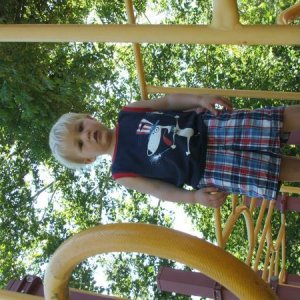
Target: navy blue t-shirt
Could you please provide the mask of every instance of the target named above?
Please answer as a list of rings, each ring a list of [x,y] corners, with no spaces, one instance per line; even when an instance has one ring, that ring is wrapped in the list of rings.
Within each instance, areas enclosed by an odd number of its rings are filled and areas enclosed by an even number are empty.
[[[125,107],[120,111],[118,122],[116,129],[116,144],[113,158],[112,169],[113,178],[116,179],[123,177],[134,177],[138,176],[161,180],[175,185],[181,187],[186,184],[196,188],[204,172],[207,140],[207,129],[200,115],[193,111],[186,112],[178,111],[164,111],[158,112],[143,108]]]

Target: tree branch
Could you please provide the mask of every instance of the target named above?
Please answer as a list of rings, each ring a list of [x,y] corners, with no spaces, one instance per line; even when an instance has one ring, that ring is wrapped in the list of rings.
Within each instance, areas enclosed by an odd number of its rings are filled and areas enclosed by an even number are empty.
[[[54,181],[52,182],[46,186],[44,187],[40,190],[34,195],[31,197],[31,200],[34,200],[36,198],[43,192],[50,187],[56,182]]]

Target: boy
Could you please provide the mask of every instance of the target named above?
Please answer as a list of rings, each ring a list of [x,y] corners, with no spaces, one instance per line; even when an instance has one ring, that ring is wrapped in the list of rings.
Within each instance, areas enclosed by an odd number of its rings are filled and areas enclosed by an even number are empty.
[[[161,199],[175,202],[198,203],[211,207],[218,207],[223,204],[228,193],[236,193],[276,200],[280,181],[300,181],[300,160],[290,157],[280,156],[280,134],[300,130],[300,105],[287,107],[253,110],[233,110],[230,101],[223,97],[176,94],[154,100],[133,102],[124,108],[119,115],[118,125],[113,129],[109,129],[90,116],[83,114],[65,114],[59,119],[50,132],[49,144],[56,159],[69,168],[79,168],[94,162],[99,155],[108,154],[112,157],[112,177],[125,187],[149,194]],[[185,184],[192,186],[195,190],[186,190],[181,187]],[[215,104],[222,106],[224,110],[215,110]]]

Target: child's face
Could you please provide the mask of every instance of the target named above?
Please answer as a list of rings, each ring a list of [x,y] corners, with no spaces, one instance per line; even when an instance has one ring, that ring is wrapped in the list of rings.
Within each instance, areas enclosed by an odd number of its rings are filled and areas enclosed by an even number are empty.
[[[113,132],[102,124],[97,121],[88,115],[84,118],[79,119],[70,125],[69,130],[69,134],[65,138],[65,144],[67,149],[66,154],[77,160],[79,160],[85,163],[89,163],[95,160],[98,155],[107,154],[109,150],[111,145]]]

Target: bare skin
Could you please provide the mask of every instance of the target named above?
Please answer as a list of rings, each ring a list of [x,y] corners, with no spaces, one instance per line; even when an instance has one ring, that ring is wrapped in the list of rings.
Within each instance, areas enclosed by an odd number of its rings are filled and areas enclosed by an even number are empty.
[[[295,105],[287,107],[286,107],[284,111],[283,122],[283,126],[282,131],[284,132],[288,132],[300,130],[300,105]]]
[[[283,156],[282,158],[280,170],[280,180],[284,181],[295,182],[300,181],[300,159],[295,157]],[[282,132],[300,131],[300,105],[293,105],[295,106],[290,106],[285,109],[283,119],[283,125]]]
[[[281,161],[280,174],[279,176],[280,180],[284,181],[293,182],[299,182],[300,180],[300,159],[296,157],[283,156]]]

